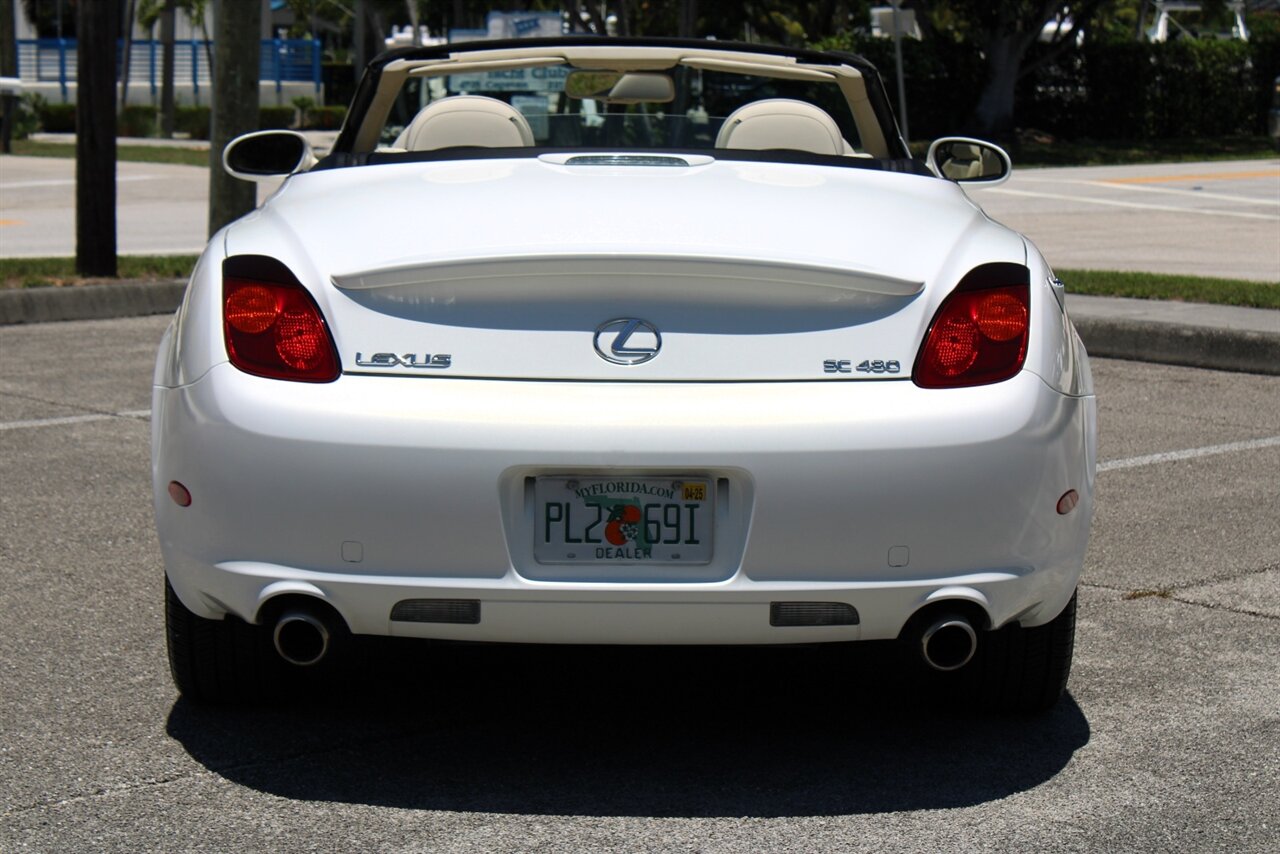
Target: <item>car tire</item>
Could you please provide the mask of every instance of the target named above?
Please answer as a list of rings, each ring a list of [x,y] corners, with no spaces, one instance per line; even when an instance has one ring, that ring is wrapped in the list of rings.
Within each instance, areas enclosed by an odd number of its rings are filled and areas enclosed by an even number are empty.
[[[1038,627],[1024,628],[1015,624],[994,632],[984,633],[973,662],[961,672],[966,678],[968,691],[977,708],[1001,713],[1020,714],[1035,714],[1047,712],[1055,706],[1065,691],[1073,658],[1078,594],[1074,593],[1063,611],[1049,623]]]
[[[276,664],[263,630],[230,616],[220,620],[207,619],[194,614],[182,602],[165,576],[167,650],[172,679],[184,699],[197,703],[219,703],[250,702],[269,698],[272,681],[267,670]]]

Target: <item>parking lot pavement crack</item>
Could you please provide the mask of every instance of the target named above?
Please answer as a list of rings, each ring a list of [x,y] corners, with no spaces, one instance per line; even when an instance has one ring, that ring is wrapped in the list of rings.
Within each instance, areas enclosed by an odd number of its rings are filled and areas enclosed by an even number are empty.
[[[1212,576],[1165,587],[1171,598],[1177,598],[1174,594],[1189,593],[1197,588],[1233,582],[1252,577],[1262,575],[1280,569],[1280,564],[1271,564],[1259,568],[1242,570],[1223,574],[1219,576]]]
[[[273,768],[285,763],[387,745],[411,734],[407,730],[386,737],[359,742],[346,742],[339,746],[324,749],[297,751],[249,762],[204,767],[191,772],[179,773],[164,777],[124,782],[58,798],[15,806],[0,813],[0,820],[38,811],[97,800],[101,798],[127,795],[193,780],[211,777],[232,780],[244,772],[263,767]]]
[[[1280,621],[1280,616],[1244,608],[1212,603],[1196,601],[1182,598],[1174,595],[1166,597],[1171,601],[1215,611],[1224,611],[1274,621]]]
[[[1234,581],[1275,571],[1280,569],[1280,563],[1273,563],[1258,568],[1248,569],[1196,581],[1180,584],[1169,588],[1176,592],[1187,591],[1197,587]]]
[[[1241,615],[1271,620],[1280,620],[1280,616],[1248,608],[1194,600],[1178,594],[1189,592],[1197,588],[1235,581],[1280,570],[1280,564],[1271,564],[1263,567],[1177,585],[1171,585],[1153,589],[1133,589],[1094,582],[1080,582],[1081,587],[1104,590],[1121,594],[1124,600],[1136,600],[1150,598],[1158,598],[1204,609],[1236,613]]]
[[[137,791],[162,787],[201,777],[215,775],[213,771],[204,770],[193,773],[185,773],[154,779],[126,782],[60,798],[19,805],[0,813],[0,818],[9,818],[33,812],[90,801],[105,797],[130,794]]]
[[[74,413],[85,413],[85,407],[71,403],[49,401],[6,389],[0,388],[0,400],[7,399],[26,402],[34,402],[56,408],[58,410],[63,410]]]
[[[38,396],[10,390],[1,390],[0,395],[6,396],[28,401],[71,410],[79,413],[112,417],[121,417],[132,418],[149,417],[149,410],[144,410],[120,412],[61,401],[52,400]]]

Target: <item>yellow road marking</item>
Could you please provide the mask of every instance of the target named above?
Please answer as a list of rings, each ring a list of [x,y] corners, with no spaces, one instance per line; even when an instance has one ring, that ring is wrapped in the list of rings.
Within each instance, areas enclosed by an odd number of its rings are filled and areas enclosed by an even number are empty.
[[[1262,170],[1192,175],[1150,176],[1109,179],[1105,179],[1100,183],[1115,184],[1136,184],[1193,181],[1227,180],[1270,177],[1280,177],[1280,170],[1274,169]]]
[[[0,219],[0,227],[4,226],[17,225],[25,225],[24,221],[16,220]]]

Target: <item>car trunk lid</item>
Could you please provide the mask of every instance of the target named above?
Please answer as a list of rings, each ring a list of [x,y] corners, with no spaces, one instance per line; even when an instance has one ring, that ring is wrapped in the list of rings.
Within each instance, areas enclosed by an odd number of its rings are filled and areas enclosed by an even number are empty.
[[[684,168],[607,165],[576,166],[546,158],[406,164],[324,171],[295,178],[263,209],[260,230],[287,230],[326,287],[323,301],[346,372],[531,379],[685,381],[905,378],[937,301],[929,283],[954,281],[950,268],[963,264],[966,245],[980,238],[1006,260],[1024,260],[1021,239],[988,221],[952,184],[928,178],[845,168],[690,159]],[[255,251],[248,231],[229,237],[229,251]],[[348,215],[338,231],[324,209],[339,199]]]

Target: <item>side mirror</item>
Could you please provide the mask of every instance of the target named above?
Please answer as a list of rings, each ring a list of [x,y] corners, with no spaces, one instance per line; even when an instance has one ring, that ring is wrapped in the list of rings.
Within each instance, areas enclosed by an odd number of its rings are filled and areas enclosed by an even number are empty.
[[[265,130],[240,136],[231,141],[223,151],[223,165],[227,172],[237,178],[249,181],[259,181],[283,177],[309,168],[317,162],[310,145],[305,136],[295,131],[283,130]]]
[[[1012,170],[1011,158],[1003,149],[991,143],[976,139],[960,137],[945,137],[934,141],[928,151],[926,162],[930,170],[939,177],[963,183],[975,183],[992,186],[1002,183],[1008,179]]]

